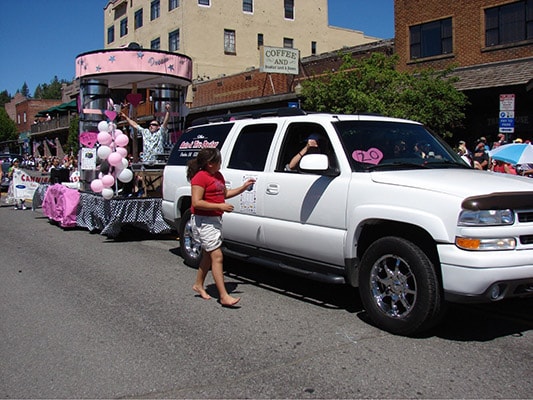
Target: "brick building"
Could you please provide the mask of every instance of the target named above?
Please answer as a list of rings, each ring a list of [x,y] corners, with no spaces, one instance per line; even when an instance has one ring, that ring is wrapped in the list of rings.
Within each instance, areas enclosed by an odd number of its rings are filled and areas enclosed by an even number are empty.
[[[189,105],[191,114],[189,121],[197,116],[207,116],[230,112],[249,111],[259,109],[283,107],[298,104],[299,84],[310,77],[319,76],[327,71],[333,71],[338,69],[342,63],[343,54],[349,54],[353,57],[360,58],[375,52],[381,52],[390,55],[394,52],[394,41],[390,39],[362,45],[344,48],[340,50],[302,58],[300,62],[298,75],[273,74],[262,72],[258,69],[254,69],[241,73],[205,82],[197,82],[191,85],[194,101]]]
[[[29,132],[31,129],[31,125],[34,124],[36,114],[40,111],[61,104],[61,100],[39,99],[28,99],[20,93],[16,93],[13,99],[5,105],[6,111],[11,119],[14,121],[17,127],[17,132],[20,133]]]
[[[413,71],[419,68],[428,68],[439,70],[454,67],[454,74],[460,78],[457,88],[467,94],[471,104],[467,110],[467,119],[465,128],[456,132],[455,138],[472,141],[482,135],[493,141],[500,131],[506,131],[509,140],[518,137],[533,139],[533,112],[529,106],[533,100],[533,15],[533,0],[497,0],[451,0],[444,2],[437,0],[395,0],[395,50],[400,60],[399,69]],[[507,114],[505,120],[501,120],[500,107],[500,95],[514,94],[515,103],[514,114]],[[508,115],[514,115],[513,121],[507,120]],[[514,122],[514,128],[510,129],[509,124]]]

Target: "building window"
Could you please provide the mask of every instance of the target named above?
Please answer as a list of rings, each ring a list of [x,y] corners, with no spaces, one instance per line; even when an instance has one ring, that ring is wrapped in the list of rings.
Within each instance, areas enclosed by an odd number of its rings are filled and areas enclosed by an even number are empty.
[[[25,124],[27,121],[27,114],[25,111],[23,114],[23,120]]]
[[[155,50],[160,50],[160,38],[156,38],[150,42],[150,49]]]
[[[260,32],[257,36],[257,45],[259,49],[262,46],[264,46],[264,35],[261,33]]]
[[[227,54],[232,54],[232,55],[236,54],[236,38],[235,31],[233,30],[229,30],[225,29],[224,32],[224,53]]]
[[[294,42],[294,40],[290,38],[283,38],[283,47],[286,48],[293,48]]]
[[[122,37],[128,34],[128,20],[129,19],[125,18],[120,21],[120,37]]]
[[[143,9],[141,8],[135,12],[134,19],[134,28],[137,29],[143,26]]]
[[[253,0],[243,0],[243,12],[253,13]]]
[[[206,6],[210,6],[210,0],[198,0],[198,5]]]
[[[169,51],[178,51],[180,47],[180,40],[179,29],[169,33]]]
[[[115,21],[126,15],[127,11],[127,3],[125,2],[116,7],[114,10],[114,19]]]
[[[316,41],[312,41],[311,44],[311,53],[312,55],[316,55],[317,53],[317,43]]]
[[[293,20],[294,18],[294,0],[284,0],[284,15],[285,19],[289,19]]]
[[[417,25],[410,27],[410,58],[415,59],[453,53],[452,42],[452,19],[450,18]]]
[[[169,5],[168,10],[170,11],[179,7],[179,0],[169,0]]]
[[[150,15],[150,19],[153,20],[159,18],[160,14],[160,0],[152,0],[151,2]]]
[[[109,26],[107,32],[107,44],[114,42],[115,38],[115,31],[114,26]]]
[[[485,43],[487,47],[517,42],[530,39],[533,39],[533,0],[526,0],[491,8],[485,10]]]

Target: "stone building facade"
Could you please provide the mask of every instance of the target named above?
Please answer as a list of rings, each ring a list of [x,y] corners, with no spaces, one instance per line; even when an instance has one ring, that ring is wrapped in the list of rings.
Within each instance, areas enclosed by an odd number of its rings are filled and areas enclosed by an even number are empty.
[[[189,56],[193,61],[193,80],[204,81],[259,68],[261,46],[284,47],[299,49],[301,58],[377,41],[378,38],[366,36],[363,32],[330,26],[328,22],[328,0],[308,0],[302,1],[284,0],[110,0],[104,10],[105,49],[126,46],[132,42],[138,43],[142,48],[178,52]]]

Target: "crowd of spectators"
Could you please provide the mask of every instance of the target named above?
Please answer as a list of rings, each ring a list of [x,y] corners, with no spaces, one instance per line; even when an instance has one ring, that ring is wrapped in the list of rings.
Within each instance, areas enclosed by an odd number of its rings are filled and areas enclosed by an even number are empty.
[[[490,146],[484,136],[477,139],[474,145],[474,150],[470,151],[467,146],[465,141],[458,141],[457,153],[462,157],[465,162],[474,168],[488,171],[533,177],[533,164],[518,164],[514,165],[510,163],[497,160],[491,157],[490,151],[495,149],[503,145],[511,143],[524,143],[532,145],[529,139],[525,140],[518,138],[511,141],[507,141],[505,135],[500,133],[497,137],[497,140]]]
[[[78,163],[77,158],[73,155],[67,155],[63,157],[51,156],[37,156],[35,157],[29,154],[24,154],[20,160],[20,168],[22,168],[30,170],[34,170],[45,173],[50,172],[51,169],[56,168],[61,168],[68,169],[71,174],[78,170]]]

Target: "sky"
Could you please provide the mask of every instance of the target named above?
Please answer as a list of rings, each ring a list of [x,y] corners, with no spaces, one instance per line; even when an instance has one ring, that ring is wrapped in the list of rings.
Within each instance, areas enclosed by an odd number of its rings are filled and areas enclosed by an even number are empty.
[[[38,84],[49,84],[55,77],[71,81],[75,78],[75,59],[79,54],[104,48],[105,35],[103,10],[109,0],[2,0],[0,16],[0,92],[7,90],[12,96],[26,83],[32,96]],[[385,39],[394,38],[393,0],[328,0],[329,21],[330,25],[363,31],[365,35]]]

